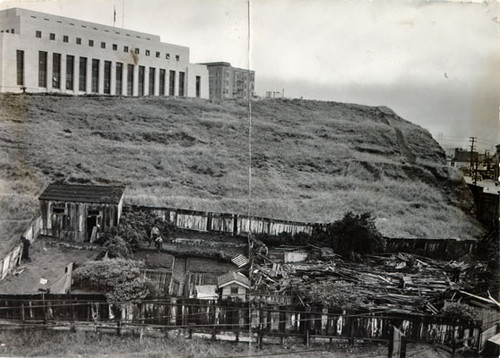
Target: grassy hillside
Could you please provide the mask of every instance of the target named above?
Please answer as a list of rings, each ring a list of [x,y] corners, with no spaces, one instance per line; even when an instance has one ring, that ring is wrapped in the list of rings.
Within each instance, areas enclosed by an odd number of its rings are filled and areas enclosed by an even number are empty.
[[[123,183],[127,185],[126,203],[228,212],[246,213],[248,206],[248,109],[246,103],[233,102],[219,103],[189,99],[152,98],[70,97],[41,95],[1,95],[0,100],[0,209],[5,220],[31,218],[38,205],[36,197],[49,182],[56,180],[83,183]],[[378,227],[387,235],[405,237],[454,237],[469,238],[477,234],[478,228],[470,213],[473,202],[459,174],[446,166],[443,151],[427,131],[402,119],[387,108],[338,103],[297,100],[261,100],[252,103],[253,138],[252,183],[252,211],[256,215],[303,221],[329,222],[339,218],[348,210],[372,212],[377,218]]]

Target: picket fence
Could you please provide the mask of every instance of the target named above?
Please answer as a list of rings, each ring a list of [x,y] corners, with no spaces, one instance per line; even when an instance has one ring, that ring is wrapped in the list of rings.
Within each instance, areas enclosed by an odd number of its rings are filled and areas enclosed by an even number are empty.
[[[324,307],[284,306],[269,304],[261,301],[243,302],[219,301],[178,298],[170,298],[145,301],[120,309],[108,303],[102,295],[71,294],[67,295],[37,294],[35,295],[0,295],[0,318],[14,322],[46,324],[52,322],[73,322],[116,323],[131,326],[148,326],[167,329],[177,329],[181,328],[215,334],[222,332],[254,332],[260,337],[303,337],[307,340],[319,337],[332,339],[385,341],[389,342],[392,337],[393,327],[398,327],[408,341],[437,343],[454,346],[457,341],[468,342],[469,347],[478,349],[480,337],[480,322],[447,319],[442,317],[410,314],[402,312],[382,312],[361,310],[351,311],[342,311]]]

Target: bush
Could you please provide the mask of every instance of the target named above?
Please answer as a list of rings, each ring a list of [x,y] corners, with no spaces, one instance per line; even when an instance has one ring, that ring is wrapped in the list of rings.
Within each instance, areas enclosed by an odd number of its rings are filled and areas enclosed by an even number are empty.
[[[457,302],[450,302],[443,308],[441,314],[445,317],[454,319],[469,320],[475,320],[478,318],[476,313],[472,307],[466,304],[461,303]]]
[[[137,249],[143,244],[149,242],[151,228],[154,226],[158,227],[161,235],[164,239],[172,235],[175,227],[172,223],[166,222],[150,213],[146,210],[140,210],[132,208],[124,212],[121,218],[118,226],[112,228],[99,239],[98,243],[107,246],[111,246],[113,252],[108,254],[114,257],[127,257],[128,253]],[[124,255],[122,240],[129,252]]]
[[[128,258],[131,250],[129,246],[125,240],[119,236],[111,236],[104,244],[103,246],[107,253],[109,258]]]
[[[141,277],[141,269],[145,267],[144,263],[140,261],[121,259],[111,259],[100,261],[90,261],[73,271],[74,286],[93,290],[104,291],[108,301],[119,306],[140,301],[151,294],[150,285],[150,280]]]
[[[317,233],[319,241],[323,241],[323,245],[331,247],[337,253],[344,256],[349,256],[353,253],[366,254],[372,253],[378,251],[383,251],[385,247],[383,238],[375,225],[375,220],[370,213],[356,214],[348,211],[342,219],[329,224],[322,228],[322,232]]]

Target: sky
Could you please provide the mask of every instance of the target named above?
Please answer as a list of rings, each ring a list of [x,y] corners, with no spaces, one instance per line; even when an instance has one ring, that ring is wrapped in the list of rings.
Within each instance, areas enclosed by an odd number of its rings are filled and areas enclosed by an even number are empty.
[[[0,0],[0,9],[19,7],[113,26],[113,13],[116,8],[116,26],[159,35],[162,41],[190,47],[190,62],[226,61],[237,67],[250,68],[256,71],[256,93],[262,96],[268,91],[281,91],[287,97],[388,106],[404,118],[428,130],[444,147],[467,147],[470,137],[476,137],[479,150],[494,150],[494,145],[500,144],[500,1],[464,1],[399,0],[112,0]]]

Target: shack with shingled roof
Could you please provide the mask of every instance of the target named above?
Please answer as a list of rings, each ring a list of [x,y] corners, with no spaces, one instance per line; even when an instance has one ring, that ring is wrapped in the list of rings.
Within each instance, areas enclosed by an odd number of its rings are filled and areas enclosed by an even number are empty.
[[[102,185],[90,185],[60,184],[54,183],[49,185],[39,197],[41,209],[42,222],[41,235],[67,240],[86,242],[91,242],[111,228],[118,225],[123,206],[124,186]]]

